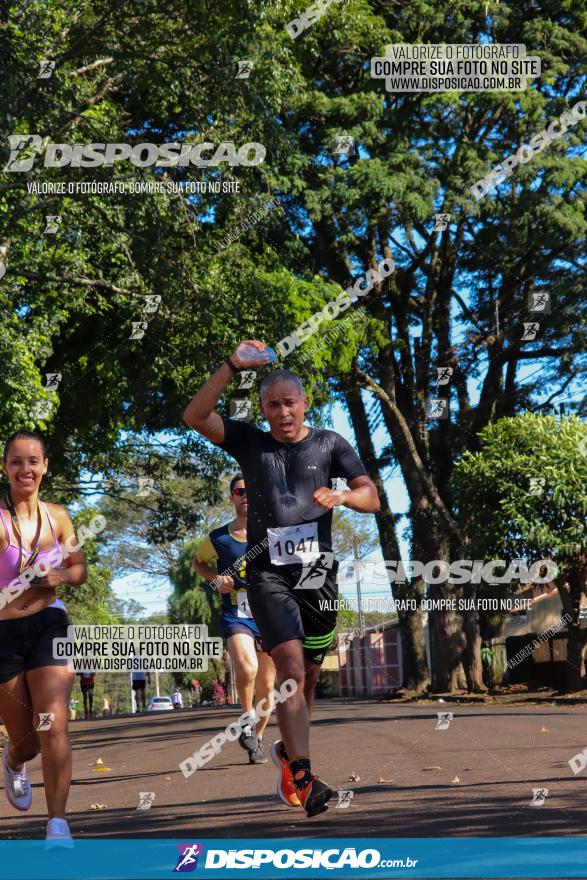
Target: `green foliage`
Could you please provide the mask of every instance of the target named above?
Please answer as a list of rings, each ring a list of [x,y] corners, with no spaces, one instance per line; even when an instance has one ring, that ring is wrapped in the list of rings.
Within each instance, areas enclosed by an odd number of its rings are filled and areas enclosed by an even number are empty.
[[[213,589],[192,570],[191,563],[199,540],[192,540],[183,547],[176,564],[170,572],[170,578],[173,586],[174,592],[169,601],[169,620],[173,623],[202,624],[208,626],[209,636],[219,636],[219,622],[221,601],[219,593]]]
[[[118,604],[111,585],[113,573],[103,563],[100,558],[101,535],[85,541],[83,545],[83,552],[88,565],[88,573],[86,582],[79,586],[63,585],[56,591],[66,606],[70,622],[75,625],[85,624],[104,625],[119,623],[117,614]],[[85,507],[72,517],[77,533],[81,526],[86,526],[98,512],[95,508]]]
[[[375,368],[394,313],[402,319],[401,341],[424,320],[440,329],[443,317],[423,289],[438,298],[450,283],[473,290],[458,354],[468,375],[483,374],[487,355],[510,362],[518,357],[519,299],[530,285],[550,288],[560,304],[542,324],[541,347],[557,341],[566,354],[546,358],[548,374],[558,381],[580,357],[586,334],[580,306],[583,279],[576,257],[586,227],[580,199],[574,198],[582,173],[581,160],[570,151],[585,135],[582,121],[533,162],[518,167],[511,179],[477,205],[467,189],[470,183],[567,107],[570,81],[580,90],[585,43],[582,8],[535,8],[530,22],[515,4],[499,2],[488,19],[481,4],[468,0],[450,12],[432,0],[406,6],[359,2],[333,6],[296,41],[286,33],[285,24],[300,11],[297,2],[283,2],[264,9],[250,2],[177,0],[165,4],[136,2],[125,8],[102,2],[71,11],[59,0],[13,5],[3,35],[1,128],[8,133],[39,132],[64,143],[224,140],[261,142],[268,152],[261,168],[164,169],[170,180],[237,180],[239,194],[50,195],[27,193],[25,183],[97,180],[160,180],[164,170],[119,164],[112,168],[44,169],[39,164],[24,174],[0,173],[0,208],[8,272],[0,284],[0,304],[7,318],[0,331],[0,403],[5,433],[24,424],[48,429],[55,468],[70,496],[80,491],[83,468],[117,479],[140,453],[128,439],[181,428],[181,409],[194,390],[243,334],[278,341],[392,248],[398,276],[367,298],[366,336],[352,335],[322,349],[302,367],[315,404],[328,403],[356,354]],[[543,62],[545,87],[520,93],[406,95],[392,98],[369,73],[369,59],[391,42],[519,42],[520,33]],[[205,478],[220,455],[192,438],[166,454]],[[282,203],[219,255],[215,246],[238,222],[275,194]],[[131,322],[139,320],[147,294],[163,297],[143,339],[130,341]],[[348,158],[332,155],[333,139],[343,132],[356,137],[356,155]],[[435,209],[452,212],[452,232],[440,237],[429,229]],[[37,60],[53,56],[58,64],[50,79],[37,79]],[[56,406],[46,421],[35,419],[32,403],[50,398]],[[496,296],[501,302],[503,340],[491,342]],[[44,372],[63,372],[59,392],[45,392]],[[63,223],[55,236],[43,232],[48,213],[59,213]],[[532,391],[509,390],[500,408],[512,407]],[[250,78],[235,80],[238,59],[254,62]],[[444,354],[440,338],[432,361]],[[9,157],[5,141],[0,163]]]
[[[481,433],[482,450],[476,453],[466,452],[454,471],[460,517],[465,532],[470,538],[473,552],[482,554],[482,558],[553,558],[563,571],[582,553],[587,545],[587,426],[576,418],[562,418],[526,414],[513,418],[506,418],[487,426]]]
[[[134,0],[130,5],[100,1],[71,8],[59,0],[13,4],[3,29],[1,131],[39,134],[60,143],[260,142],[267,148],[265,164],[257,168],[43,168],[17,175],[0,170],[1,249],[8,273],[0,280],[0,414],[5,435],[21,425],[44,427],[50,439],[52,498],[68,502],[99,489],[129,505],[138,475],[155,478],[157,502],[127,518],[123,539],[141,539],[163,551],[156,563],[174,565],[177,543],[189,536],[189,516],[218,501],[215,491],[227,458],[186,431],[180,419],[184,404],[244,335],[275,343],[384,257],[394,256],[398,271],[366,297],[364,326],[284,363],[299,368],[314,406],[312,418],[327,418],[332,403],[360,384],[357,367],[394,396],[428,474],[449,509],[451,468],[465,450],[477,448],[479,431],[490,421],[531,408],[568,390],[571,399],[587,374],[584,252],[587,221],[578,195],[584,176],[584,119],[478,203],[469,187],[584,94],[585,4],[463,0],[449,7],[433,0],[406,3],[354,0],[334,5],[296,40],[291,39],[284,25],[302,10],[298,0]],[[391,94],[370,76],[370,58],[383,53],[387,43],[527,43],[528,53],[540,56],[544,74],[521,93]],[[378,421],[383,431],[384,456],[377,464],[399,465],[410,492],[414,559],[444,544],[412,460],[382,415],[380,403],[365,393],[372,435]],[[238,181],[240,192],[194,194],[66,195],[27,192],[26,183],[139,180]],[[528,498],[502,511],[513,518],[503,540],[510,545],[535,544],[570,554],[580,535],[572,503],[561,536],[548,518],[542,523]],[[171,612],[177,619],[212,620],[215,598],[195,592],[184,560],[180,561]],[[423,417],[424,401],[436,392],[436,367],[451,363],[451,420],[433,425]],[[548,290],[554,299],[551,313],[540,317],[540,334],[533,343],[522,340],[528,291]],[[223,236],[274,195],[281,203],[218,254]],[[146,294],[162,297],[142,339],[130,340],[132,323],[142,319]],[[355,137],[355,155],[336,156],[332,149],[335,136]],[[55,58],[57,68],[49,79],[38,79],[37,59]],[[44,422],[34,415],[34,402],[51,398],[54,412]],[[62,224],[56,236],[43,233],[47,214],[61,214]],[[59,391],[45,391],[45,372],[62,372]],[[434,233],[434,213],[451,213],[450,228]],[[240,58],[254,62],[250,78],[234,79]],[[140,540],[125,561],[145,565],[137,557],[145,550]],[[7,140],[0,145],[0,169],[6,164]],[[235,382],[220,405],[239,395]],[[472,404],[470,382],[482,390]]]

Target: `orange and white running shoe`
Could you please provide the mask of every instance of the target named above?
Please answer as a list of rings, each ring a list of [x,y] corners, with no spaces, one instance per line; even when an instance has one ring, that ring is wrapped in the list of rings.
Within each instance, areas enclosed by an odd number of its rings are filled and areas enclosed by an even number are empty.
[[[294,783],[291,769],[287,760],[284,756],[284,745],[282,739],[272,743],[271,748],[271,757],[274,764],[279,770],[277,785],[276,790],[279,797],[288,807],[296,807],[302,805],[298,796],[298,791]]]

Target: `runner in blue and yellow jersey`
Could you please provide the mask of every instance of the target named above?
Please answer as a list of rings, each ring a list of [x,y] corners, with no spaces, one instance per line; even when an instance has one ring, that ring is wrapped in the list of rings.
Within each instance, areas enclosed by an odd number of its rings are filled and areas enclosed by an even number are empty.
[[[202,577],[218,586],[218,590],[222,597],[221,631],[226,639],[229,653],[233,661],[236,675],[236,689],[243,712],[250,712],[255,704],[264,698],[272,705],[272,696],[275,683],[275,667],[269,655],[263,651],[260,634],[249,607],[246,580],[246,563],[243,557],[247,546],[247,517],[248,505],[244,480],[240,473],[234,476],[230,483],[230,496],[235,509],[235,520],[213,530],[197,547],[193,563],[194,570]],[[238,742],[249,753],[249,763],[267,763],[263,747],[263,732],[269,716],[265,715],[255,724],[245,725]],[[210,566],[212,562],[216,562],[216,570]],[[231,574],[223,575],[228,570]]]

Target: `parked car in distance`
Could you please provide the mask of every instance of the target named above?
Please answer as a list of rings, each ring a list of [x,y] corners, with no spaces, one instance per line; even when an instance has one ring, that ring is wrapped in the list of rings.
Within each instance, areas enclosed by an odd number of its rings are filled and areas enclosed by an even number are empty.
[[[153,697],[150,701],[147,707],[147,711],[173,711],[173,704],[171,698],[168,696],[160,696],[158,697]]]

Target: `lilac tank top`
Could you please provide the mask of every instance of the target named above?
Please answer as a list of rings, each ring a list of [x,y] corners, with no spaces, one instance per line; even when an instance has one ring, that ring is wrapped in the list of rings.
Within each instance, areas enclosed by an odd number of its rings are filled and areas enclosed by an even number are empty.
[[[0,506],[0,519],[4,528],[8,545],[6,549],[0,556],[0,589],[7,588],[14,579],[18,577],[20,573],[19,569],[20,555],[19,548],[10,541],[10,536],[4,515],[4,511]],[[58,556],[55,552],[53,567],[58,567],[64,559],[61,550],[46,503],[41,501],[46,513],[53,537],[54,545],[52,549],[39,551],[35,563],[46,558],[56,550],[60,551]],[[56,607],[65,610],[62,600],[58,599],[47,607]],[[26,557],[30,558],[32,552],[23,548]]]

